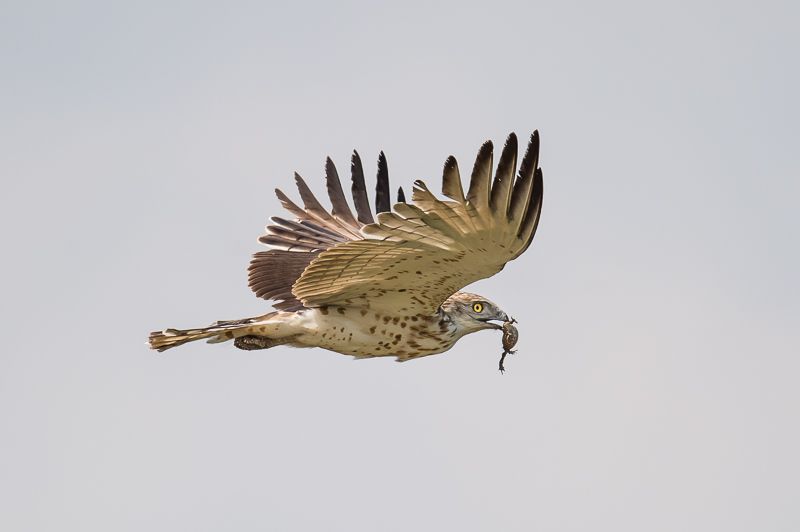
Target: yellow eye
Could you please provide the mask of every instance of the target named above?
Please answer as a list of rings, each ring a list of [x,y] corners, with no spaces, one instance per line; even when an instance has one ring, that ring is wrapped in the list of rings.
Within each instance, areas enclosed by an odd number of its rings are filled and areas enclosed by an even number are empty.
[[[483,308],[483,304],[481,303],[476,303],[478,302],[474,303],[472,308],[474,312],[478,313],[482,312]]]

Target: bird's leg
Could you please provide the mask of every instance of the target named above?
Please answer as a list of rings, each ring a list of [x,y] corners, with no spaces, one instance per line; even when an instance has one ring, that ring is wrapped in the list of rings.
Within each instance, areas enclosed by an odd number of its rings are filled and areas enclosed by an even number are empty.
[[[266,349],[276,345],[275,341],[267,337],[252,335],[246,335],[234,339],[234,346],[243,350],[253,350]]]
[[[234,346],[240,349],[247,350],[253,350],[266,349],[281,345],[290,344],[296,339],[298,335],[287,336],[280,338],[271,338],[266,336],[252,335],[245,335],[234,339]]]

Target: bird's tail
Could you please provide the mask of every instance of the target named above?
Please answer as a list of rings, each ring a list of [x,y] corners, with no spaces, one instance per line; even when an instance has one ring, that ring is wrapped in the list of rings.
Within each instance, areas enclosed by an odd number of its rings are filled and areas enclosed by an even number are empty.
[[[151,332],[148,340],[150,348],[160,352],[196,340],[207,339],[208,343],[219,343],[252,333],[255,326],[269,319],[277,313],[271,313],[264,316],[228,321],[218,321],[207,327],[182,330],[170,328],[162,331]]]

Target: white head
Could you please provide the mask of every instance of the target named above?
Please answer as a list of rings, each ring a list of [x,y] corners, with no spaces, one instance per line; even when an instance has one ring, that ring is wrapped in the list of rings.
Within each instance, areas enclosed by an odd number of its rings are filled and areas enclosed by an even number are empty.
[[[504,322],[509,320],[509,316],[495,304],[482,296],[463,292],[457,292],[448,298],[442,305],[443,310],[453,321],[462,335],[487,329],[502,329],[502,325],[491,322],[496,321]]]

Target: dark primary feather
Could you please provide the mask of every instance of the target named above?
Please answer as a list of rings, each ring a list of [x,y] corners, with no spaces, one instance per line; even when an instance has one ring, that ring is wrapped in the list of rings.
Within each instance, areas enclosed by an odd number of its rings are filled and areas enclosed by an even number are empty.
[[[520,253],[524,252],[530,245],[537,229],[541,214],[543,194],[543,176],[541,168],[537,167],[535,171],[532,196],[520,234],[520,237],[527,243]]]
[[[533,174],[535,169],[538,164],[539,144],[539,138],[538,131],[534,131],[531,137],[520,167],[517,178],[515,182],[509,209],[509,215],[511,219],[518,220],[518,231],[521,231],[531,198],[529,193],[533,184]]]
[[[360,225],[353,216],[343,192],[338,173],[332,160],[328,157],[326,160],[326,185],[328,194],[332,204],[332,215],[336,217],[357,229]]]
[[[376,213],[386,212],[390,211],[390,197],[387,162],[385,155],[381,150],[378,161],[378,167],[376,191]]]
[[[457,162],[454,156],[450,155],[447,159],[444,165],[443,174],[443,178],[442,193],[447,197],[459,203],[464,203],[465,199]]]
[[[352,226],[335,218],[324,208],[303,179],[299,174],[295,173],[295,179],[299,193],[304,204],[305,214],[299,219],[312,220],[322,226],[351,239],[360,237],[358,230],[360,226]],[[336,199],[332,201],[336,204]]]
[[[276,188],[275,193],[282,205],[285,209],[293,214],[299,219],[304,219],[307,217],[305,211],[297,205],[284,193],[280,189]]]
[[[491,191],[490,205],[493,212],[497,215],[507,216],[509,205],[511,188],[515,176],[518,146],[516,134],[511,133],[507,139],[499,161]]]
[[[362,163],[359,155],[354,149],[351,161],[351,166],[352,186],[351,190],[359,222],[363,224],[370,224],[374,222],[367,195]]]
[[[524,176],[532,175],[535,170],[538,166],[539,152],[540,143],[538,130],[535,130],[531,136],[520,168],[519,175]]]
[[[397,195],[397,203],[406,203],[406,200],[404,192],[402,187],[399,187]]]
[[[306,211],[307,212],[322,220],[332,220],[332,216],[325,210],[310,189],[304,180],[299,174],[295,173],[295,181]]]
[[[481,147],[478,153],[473,169],[468,192],[467,197],[468,202],[474,205],[481,213],[488,211],[488,204],[491,181],[493,154],[493,145],[491,141],[486,141]]]

